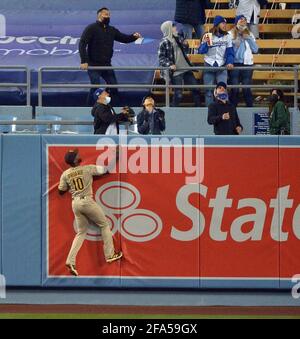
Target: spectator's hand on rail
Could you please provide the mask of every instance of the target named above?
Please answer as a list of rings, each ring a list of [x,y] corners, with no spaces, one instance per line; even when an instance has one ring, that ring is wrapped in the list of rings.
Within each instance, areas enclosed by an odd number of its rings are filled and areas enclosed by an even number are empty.
[[[242,132],[242,128],[243,127],[239,126],[237,127],[236,128],[236,132],[240,135]]]
[[[139,33],[137,32],[133,34],[134,37],[138,39],[142,38],[142,35]]]
[[[228,70],[230,70],[234,69],[234,65],[232,64],[228,64],[227,67]]]
[[[87,64],[89,63],[84,63],[80,65],[80,68],[83,70],[87,70],[89,65]]]
[[[224,113],[222,117],[223,120],[229,120],[230,118],[230,114],[228,113]]]
[[[171,65],[170,68],[172,71],[176,71],[177,67],[176,69],[176,65]]]

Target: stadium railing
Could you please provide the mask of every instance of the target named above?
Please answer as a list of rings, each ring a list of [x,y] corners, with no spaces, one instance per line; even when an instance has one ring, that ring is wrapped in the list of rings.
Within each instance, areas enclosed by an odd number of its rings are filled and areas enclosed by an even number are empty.
[[[83,89],[98,88],[104,85],[97,84],[95,85],[90,84],[68,83],[43,83],[43,72],[58,70],[63,71],[77,70],[80,71],[80,67],[46,67],[41,67],[38,72],[38,104],[41,108],[43,105],[43,89],[48,88],[59,88],[63,89],[78,88]],[[105,87],[110,88],[117,88],[138,89],[142,88],[155,89],[160,89],[165,90],[165,106],[170,108],[170,99],[171,89],[181,88],[182,89],[191,89],[195,88],[200,89],[211,89],[215,88],[215,85],[172,85],[168,72],[166,72],[165,84],[121,84],[113,85],[105,84]],[[250,66],[248,67],[236,67],[236,69],[252,69],[255,71],[269,70],[271,72],[276,70],[292,71],[294,75],[294,83],[289,85],[285,84],[281,85],[276,85],[276,88],[281,89],[288,89],[293,91],[294,99],[294,109],[298,109],[298,83],[300,66],[278,66],[274,67],[270,66]],[[134,67],[89,67],[90,70],[113,70],[140,71],[160,71],[169,70],[169,68],[163,67]],[[274,88],[274,84],[263,84],[259,85],[229,85],[228,88],[241,88],[262,89],[270,89]],[[181,70],[203,71],[210,68],[202,66],[197,67],[181,68]],[[225,70],[225,67],[220,67],[219,70]]]
[[[7,71],[8,70],[19,70],[23,72],[26,72],[26,83],[20,83],[22,82],[16,83],[11,82],[9,83],[1,83],[0,81],[0,88],[6,88],[25,87],[26,89],[26,105],[29,106],[31,105],[31,95],[30,97],[31,91],[31,76],[30,69],[26,66],[8,66],[0,65],[0,71],[3,70]]]

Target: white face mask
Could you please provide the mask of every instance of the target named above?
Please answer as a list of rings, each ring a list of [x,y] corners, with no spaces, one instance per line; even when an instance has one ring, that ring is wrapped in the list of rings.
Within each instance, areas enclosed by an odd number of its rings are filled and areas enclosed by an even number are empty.
[[[107,105],[110,104],[111,100],[111,97],[107,97],[109,96],[105,97],[105,102]]]
[[[237,25],[238,30],[243,31],[245,31],[247,29],[247,25],[243,26],[244,25]]]

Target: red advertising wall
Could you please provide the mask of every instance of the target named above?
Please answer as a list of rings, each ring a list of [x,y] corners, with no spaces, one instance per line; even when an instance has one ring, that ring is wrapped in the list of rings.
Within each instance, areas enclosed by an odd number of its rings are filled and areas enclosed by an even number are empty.
[[[93,186],[96,200],[104,209],[113,230],[116,248],[123,251],[124,257],[121,261],[109,265],[105,263],[98,231],[93,225],[78,256],[77,265],[81,277],[90,278],[100,277],[130,279],[184,279],[195,281],[195,287],[209,286],[212,280],[217,287],[219,282],[240,280],[255,281],[273,281],[275,287],[279,287],[279,282],[288,279],[300,272],[299,250],[300,226],[299,188],[300,152],[298,148],[259,147],[219,146],[204,147],[204,177],[201,183],[186,183],[187,172],[174,173],[174,168],[179,164],[174,161],[174,152],[171,151],[171,173],[167,174],[151,173],[121,173],[111,174],[95,181]],[[64,278],[68,276],[65,261],[75,234],[74,223],[70,195],[58,196],[56,188],[63,170],[67,168],[64,162],[64,155],[70,146],[48,146],[48,154],[47,249],[48,261],[47,278]],[[94,146],[79,146],[83,164],[95,164],[99,155]],[[151,146],[143,148],[140,154],[151,163]],[[127,161],[138,161],[136,150],[128,150]],[[192,153],[194,160],[199,149],[193,146]]]

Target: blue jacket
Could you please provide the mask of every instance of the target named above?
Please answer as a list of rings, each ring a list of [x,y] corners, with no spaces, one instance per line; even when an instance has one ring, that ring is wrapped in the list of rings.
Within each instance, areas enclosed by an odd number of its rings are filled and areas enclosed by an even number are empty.
[[[194,25],[201,24],[205,24],[205,9],[210,7],[209,6],[209,1],[207,0],[176,0],[176,4],[175,21],[179,23],[186,24]]]

